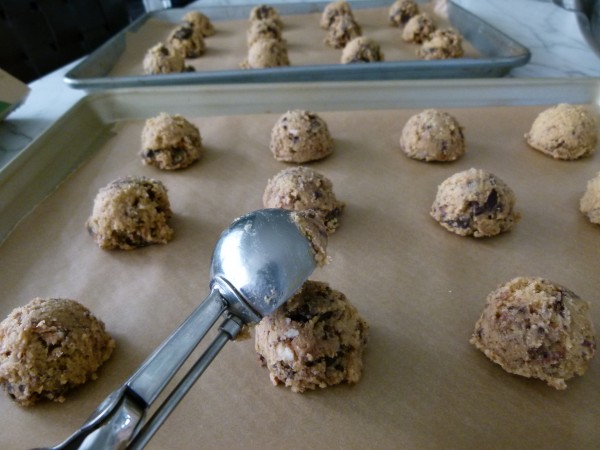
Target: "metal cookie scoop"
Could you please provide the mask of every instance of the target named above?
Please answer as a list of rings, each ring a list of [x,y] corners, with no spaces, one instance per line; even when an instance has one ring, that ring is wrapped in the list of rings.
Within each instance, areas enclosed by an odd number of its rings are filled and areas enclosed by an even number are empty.
[[[256,322],[274,311],[299,289],[316,267],[315,253],[310,241],[294,221],[292,212],[279,209],[266,209],[250,213],[235,220],[219,239],[213,254],[211,269],[210,294],[202,303],[148,358],[126,383],[107,397],[81,428],[55,449],[142,449],[227,342],[236,337],[244,323]],[[227,313],[217,336],[193,366],[151,417],[144,421],[146,412],[223,312]]]

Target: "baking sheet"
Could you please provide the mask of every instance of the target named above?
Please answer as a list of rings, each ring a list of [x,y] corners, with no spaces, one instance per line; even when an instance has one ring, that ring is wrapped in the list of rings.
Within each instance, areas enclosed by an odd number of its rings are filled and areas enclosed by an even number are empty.
[[[596,358],[585,376],[570,381],[567,391],[558,392],[538,381],[508,375],[468,344],[469,335],[483,307],[485,296],[500,283],[519,275],[541,275],[564,284],[589,301],[594,322],[600,323],[596,265],[600,248],[599,231],[577,211],[586,181],[599,171],[598,155],[576,162],[558,162],[526,147],[521,137],[537,114],[551,103],[571,100],[598,112],[598,80],[556,80],[548,82],[479,82],[471,83],[450,82],[444,88],[428,82],[332,84],[325,102],[320,84],[254,86],[251,95],[239,87],[110,91],[85,98],[33,146],[34,154],[54,153],[54,162],[73,149],[86,161],[12,230],[0,247],[0,284],[3,288],[0,317],[36,296],[61,296],[79,299],[104,321],[117,341],[117,350],[94,381],[70,393],[65,404],[44,403],[25,409],[0,396],[0,413],[3,418],[0,449],[27,448],[57,443],[69,435],[108,393],[115,389],[192,310],[208,291],[210,254],[219,234],[235,217],[259,207],[266,180],[288,165],[274,161],[268,149],[269,131],[280,113],[291,107],[310,108],[324,116],[335,139],[335,154],[310,166],[332,179],[337,196],[348,204],[339,228],[330,241],[331,264],[313,275],[345,293],[371,326],[363,379],[355,386],[341,386],[300,395],[270,384],[267,371],[258,365],[251,341],[229,343],[150,444],[149,448],[252,448],[522,448],[526,447],[595,448],[600,444],[600,367]],[[83,229],[97,190],[120,175],[148,175],[162,180],[169,189],[176,233],[172,243],[128,252],[100,251]],[[494,171],[514,189],[522,219],[511,233],[478,241],[450,234],[427,216],[438,184],[449,175],[474,166]],[[137,155],[143,119],[164,110],[183,113],[200,127],[207,150],[201,161],[183,172],[165,173],[141,165]],[[407,159],[396,146],[402,126],[411,115],[433,105],[451,112],[465,128],[467,155],[455,163],[429,164]],[[79,130],[78,145],[65,150],[62,140],[66,130]]]
[[[116,36],[66,74],[65,81],[75,88],[117,87],[143,85],[165,85],[199,83],[297,81],[315,81],[416,78],[484,77],[503,76],[512,68],[526,63],[530,56],[527,49],[462,8],[450,2],[442,10],[434,7],[434,2],[420,2],[422,10],[432,15],[439,28],[451,24],[465,36],[465,56],[459,59],[428,61],[419,60],[415,55],[416,45],[405,43],[401,38],[401,29],[389,26],[387,17],[390,1],[353,2],[352,7],[358,22],[363,26],[363,35],[371,37],[381,44],[386,61],[379,63],[340,65],[341,50],[328,47],[322,43],[326,32],[319,27],[320,14],[327,3],[274,4],[282,14],[285,25],[283,37],[287,40],[291,66],[267,69],[242,70],[238,67],[247,55],[246,38],[249,11],[253,6],[205,7],[200,10],[213,20],[218,33],[206,39],[207,51],[201,58],[186,60],[197,72],[159,75],[144,75],[142,65],[143,56],[150,47],[167,38],[169,33],[181,20],[187,9],[175,9],[149,13]]]

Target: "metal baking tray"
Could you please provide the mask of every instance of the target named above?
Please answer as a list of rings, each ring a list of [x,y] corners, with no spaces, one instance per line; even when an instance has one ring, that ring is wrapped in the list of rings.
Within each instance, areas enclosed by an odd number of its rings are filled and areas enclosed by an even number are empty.
[[[594,0],[553,0],[553,2],[566,10],[571,11],[577,14],[577,22],[582,33],[587,42],[599,58],[600,56],[600,1]]]
[[[283,82],[407,79],[436,78],[464,78],[501,77],[509,73],[512,68],[526,64],[530,58],[529,50],[492,26],[454,3],[448,1],[448,20],[479,53],[481,57],[430,61],[416,60],[394,61],[364,64],[325,64],[250,70],[233,69],[148,76],[144,75],[116,76],[109,75],[126,46],[126,35],[138,31],[150,18],[179,24],[186,9],[174,9],[152,12],[144,15],[87,57],[66,74],[64,80],[71,87],[81,89],[191,84]],[[223,7],[207,6],[200,10],[215,22],[247,18],[252,5]],[[274,4],[283,16],[321,12],[328,2]],[[352,6],[355,10],[388,6],[390,1],[353,1]],[[148,48],[155,43],[149,41]]]

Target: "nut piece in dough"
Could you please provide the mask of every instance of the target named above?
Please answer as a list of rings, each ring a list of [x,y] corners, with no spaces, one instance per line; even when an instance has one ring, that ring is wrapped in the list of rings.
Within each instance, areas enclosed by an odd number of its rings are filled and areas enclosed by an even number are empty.
[[[313,112],[302,110],[293,110],[285,113],[276,122],[271,132],[270,149],[276,160],[286,162],[303,163],[325,158],[333,152],[333,141],[326,123],[320,116]]]
[[[359,24],[354,20],[352,16],[344,15],[336,16],[332,24],[328,29],[324,42],[325,44],[334,48],[344,48],[348,42],[362,35],[362,30]]]
[[[448,59],[461,57],[464,53],[462,46],[462,37],[456,30],[449,28],[445,29],[439,29],[435,30],[416,52],[418,56],[426,60],[444,59]]]
[[[419,13],[419,8],[417,4],[412,0],[396,0],[390,7],[388,15],[390,24],[393,26],[400,26],[404,25],[414,16]]]
[[[289,66],[290,62],[288,56],[286,44],[281,41],[274,39],[259,39],[250,46],[247,59],[240,64],[241,68],[248,69],[254,69],[276,67]]]
[[[366,63],[382,61],[385,59],[378,43],[367,37],[361,36],[352,40],[342,49],[341,64],[358,63]]]
[[[331,27],[336,19],[340,17],[345,16],[354,21],[354,17],[350,5],[345,1],[335,1],[337,2],[332,2],[326,5],[321,16],[320,23],[320,27],[327,30]]]
[[[86,223],[87,228],[99,247],[105,249],[119,249],[129,250],[153,244],[164,244],[171,240],[173,235],[173,230],[167,223],[172,215],[166,189],[161,182],[145,177],[126,177],[115,180],[105,187],[100,189],[95,199],[92,214]]]
[[[58,402],[65,402],[64,394],[69,390],[88,381],[97,378],[96,372],[104,362],[108,360],[115,346],[115,342],[105,330],[104,323],[93,316],[88,309],[76,301],[67,299],[36,298],[26,305],[16,308],[0,324],[0,384],[10,397],[23,406],[30,406],[42,399],[48,399]]]
[[[600,224],[600,172],[594,178],[588,181],[586,190],[580,201],[580,211],[587,216],[591,223]]]
[[[147,51],[143,61],[143,65],[144,73],[149,75],[158,74],[162,74],[184,72],[186,69],[184,56],[178,51],[162,43],[158,43]]]
[[[405,154],[414,159],[426,161],[453,161],[465,154],[465,143],[462,128],[456,119],[448,113],[432,109],[427,109],[411,117],[404,126],[400,139],[400,147]]]
[[[247,44],[249,48],[257,41],[263,39],[274,39],[282,42],[282,34],[281,29],[276,23],[273,19],[263,19],[265,20],[254,21],[251,23],[247,33]]]
[[[261,362],[268,368],[273,385],[284,384],[294,392],[301,393],[308,389],[324,388],[346,382],[352,385],[360,380],[363,366],[363,353],[367,342],[368,326],[344,294],[331,288],[326,283],[308,280],[299,291],[274,313],[262,319],[255,328],[255,348]]]
[[[151,165],[163,170],[173,170],[185,168],[197,161],[201,157],[203,150],[201,136],[197,127],[180,115],[171,115],[162,113],[155,117],[147,120],[141,134],[142,148],[140,154],[145,165]]]
[[[281,29],[283,29],[283,23],[281,18],[277,9],[273,7],[268,5],[263,4],[255,7],[251,10],[249,17],[249,21],[251,22],[269,19],[273,20],[277,25]]]
[[[525,139],[530,146],[556,159],[567,160],[573,160],[590,155],[594,152],[598,141],[598,126],[593,116],[582,107],[568,104],[559,104],[540,113],[534,121],[529,132],[525,134]]]
[[[421,13],[412,17],[406,24],[402,32],[402,39],[407,42],[412,42],[420,44],[427,40],[435,30],[436,26],[432,19],[425,13]]]
[[[333,191],[333,183],[323,175],[311,169],[301,166],[284,169],[277,174],[273,178],[269,179],[263,195],[263,204],[265,208],[281,208],[296,211],[313,210],[323,222],[329,234],[333,233],[339,225],[339,217],[343,211],[345,204],[337,199]]]
[[[188,25],[180,25],[173,30],[169,35],[167,40],[172,49],[179,52],[184,58],[196,58],[202,56],[205,51],[205,44],[204,39],[199,29]]]
[[[209,18],[205,15],[197,11],[190,11],[183,16],[182,20],[187,23],[188,23],[202,34],[203,37],[211,36],[215,34],[215,29]]]
[[[443,181],[438,187],[437,194],[430,213],[432,217],[448,230],[461,236],[487,237],[496,235],[510,230],[520,218],[520,214],[514,211],[515,197],[513,192],[506,183],[493,174],[486,171],[472,168],[455,174]]]
[[[589,311],[589,304],[564,287],[542,278],[530,277],[518,277],[500,286],[488,295],[483,313],[477,322],[470,342],[485,354],[489,359],[498,364],[509,373],[545,381],[548,385],[560,390],[567,388],[566,380],[585,373],[596,349],[595,334]]]

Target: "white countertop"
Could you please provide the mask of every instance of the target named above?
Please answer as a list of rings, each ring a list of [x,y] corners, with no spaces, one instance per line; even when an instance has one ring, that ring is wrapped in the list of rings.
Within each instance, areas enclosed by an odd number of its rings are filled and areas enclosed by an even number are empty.
[[[532,55],[531,60],[527,65],[513,69],[508,77],[600,77],[600,59],[588,45],[578,26],[575,14],[563,10],[548,0],[453,0],[458,4],[499,29],[529,49]],[[31,92],[25,103],[19,108],[10,114],[0,126],[0,168],[4,166],[21,150],[81,98],[86,94],[82,91],[70,88],[63,81],[64,74],[74,66],[74,62],[30,84]],[[199,6],[210,4],[231,4],[250,3],[244,0],[200,0]]]

